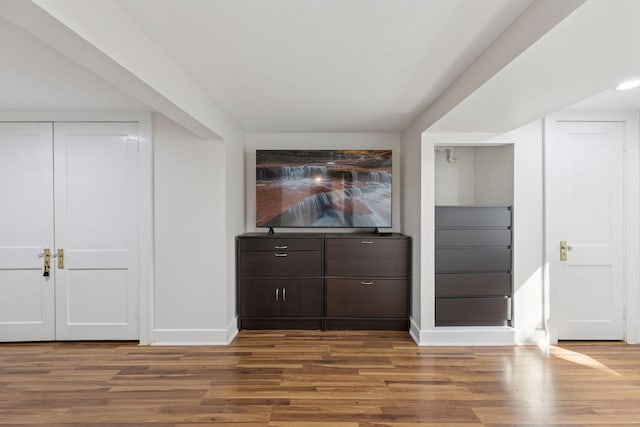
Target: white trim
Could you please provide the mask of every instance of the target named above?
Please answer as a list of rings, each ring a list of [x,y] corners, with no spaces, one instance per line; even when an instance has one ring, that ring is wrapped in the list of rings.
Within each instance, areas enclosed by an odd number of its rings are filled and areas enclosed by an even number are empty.
[[[151,115],[149,112],[131,111],[88,111],[64,110],[0,110],[0,122],[136,122],[149,121]]]
[[[97,111],[53,110],[0,110],[0,122],[131,122],[137,122],[139,135],[139,179],[138,198],[140,202],[139,207],[139,257],[138,261],[139,283],[139,341],[142,345],[150,343],[150,337],[153,326],[153,303],[152,299],[154,282],[153,275],[154,264],[153,237],[153,140],[151,120],[151,113],[136,111]]]
[[[420,346],[428,346],[451,345],[455,346],[474,345],[514,345],[524,343],[537,344],[547,338],[544,331],[518,331],[511,327],[484,327],[480,326],[462,327],[435,327],[435,316],[435,243],[433,231],[435,224],[434,212],[435,200],[435,179],[434,147],[442,145],[451,146],[497,146],[517,143],[513,136],[488,133],[433,133],[425,132],[422,136],[422,213],[421,226],[423,231],[420,237],[421,243],[421,275],[419,283],[421,290],[421,325],[424,329],[409,332]],[[514,298],[516,306],[522,302],[515,293]],[[514,192],[517,173],[514,168]]]
[[[430,332],[436,331],[435,322],[435,239],[433,231],[435,226],[434,208],[435,204],[435,163],[434,148],[439,145],[456,146],[486,146],[510,144],[514,143],[513,139],[490,133],[440,133],[424,132],[421,138],[422,143],[421,158],[421,212],[420,258],[421,272],[419,281],[421,301],[420,325]],[[421,337],[420,342],[424,342]]]
[[[530,330],[523,330],[515,329],[515,340],[514,344],[519,345],[536,345],[540,347],[545,347],[547,344],[547,335],[546,331],[542,329]]]
[[[624,191],[625,237],[625,256],[626,312],[625,341],[630,344],[640,344],[640,215],[640,119],[638,111],[628,112],[628,118],[625,124],[625,130],[624,183],[625,187]]]
[[[410,322],[410,326],[409,333],[411,337],[415,342],[416,344],[420,345],[420,333],[421,333],[419,325],[416,323],[413,317],[409,317]]]
[[[581,111],[575,110],[556,113],[545,118],[544,133],[544,143],[546,143],[546,135],[549,121],[620,122],[624,122],[624,136],[625,144],[623,185],[624,189],[623,200],[624,230],[624,283],[626,312],[625,331],[624,340],[630,344],[640,343],[640,221],[640,160],[640,119],[637,111],[615,110],[604,111],[590,110]],[[548,340],[549,344],[556,344],[558,340],[554,312],[554,291],[550,285],[548,266],[545,259],[546,271],[545,290],[549,296],[549,308],[547,329],[549,333]],[[550,213],[548,209],[546,189],[549,184],[549,179],[546,169],[546,152],[544,156],[545,208],[545,240],[550,241],[548,222]],[[545,257],[550,249],[545,243]]]
[[[237,319],[235,319],[224,329],[157,329],[153,331],[153,341],[151,345],[156,346],[189,345],[228,345],[234,339],[238,332],[237,325]]]
[[[490,346],[513,345],[516,343],[516,333],[514,329],[509,327],[439,327],[432,330],[420,330],[418,345],[421,346]]]
[[[144,345],[150,344],[153,321],[153,298],[154,276],[154,222],[153,159],[153,132],[151,113],[143,113],[138,120],[139,145],[138,168],[138,179],[139,187],[138,191],[139,241],[139,344]]]
[[[238,319],[236,315],[227,326],[226,333],[226,344],[230,344],[235,338],[239,332],[238,327]]]

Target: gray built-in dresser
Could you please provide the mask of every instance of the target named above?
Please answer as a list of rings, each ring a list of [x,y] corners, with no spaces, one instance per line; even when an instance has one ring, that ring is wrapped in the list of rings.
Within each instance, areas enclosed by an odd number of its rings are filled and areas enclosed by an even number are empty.
[[[436,206],[435,211],[435,326],[510,326],[512,315],[512,208],[508,206]]]

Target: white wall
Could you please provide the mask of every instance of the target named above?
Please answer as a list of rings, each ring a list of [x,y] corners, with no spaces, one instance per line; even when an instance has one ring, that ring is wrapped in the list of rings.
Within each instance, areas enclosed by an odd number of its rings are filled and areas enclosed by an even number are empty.
[[[235,237],[245,232],[246,211],[245,206],[245,176],[244,135],[238,134],[230,134],[225,140],[225,199],[226,231],[225,242],[226,264],[226,286],[227,290],[226,307],[227,311],[225,319],[227,331],[227,341],[230,341],[237,331],[236,294],[236,274]],[[219,239],[215,241],[219,244]]]
[[[448,163],[446,151],[436,150],[434,154],[434,162],[435,174],[434,178],[435,190],[435,205],[511,205],[513,201],[513,145],[507,144],[496,146],[454,146],[454,153],[455,163]]]
[[[422,155],[421,130],[419,126],[412,126],[401,134],[401,141],[402,149],[400,159],[401,173],[403,184],[401,192],[403,232],[412,237],[412,258],[411,262],[412,268],[411,303],[410,312],[410,334],[417,343],[419,339],[419,332],[421,328],[421,236],[422,229],[421,218],[423,200],[421,193],[425,178],[421,171],[422,165]]]
[[[400,135],[396,133],[255,133],[246,135],[246,231],[265,231],[264,227],[258,230],[255,226],[255,149],[392,149],[393,150],[392,203],[392,221],[393,227],[389,230],[400,232],[402,228],[400,204],[402,181],[402,175],[400,171]],[[299,228],[294,231],[301,231]],[[287,231],[283,229],[277,231]]]
[[[449,163],[447,160],[447,152],[436,150],[434,154],[434,167],[435,205],[473,205],[475,202],[475,151],[475,147],[454,147],[454,153],[455,163]]]
[[[228,289],[226,272],[228,268],[225,224],[225,146],[222,142],[203,140],[161,115],[154,114],[154,142],[155,280],[153,314],[154,322],[153,343],[187,342],[224,342],[226,337]]]
[[[505,145],[486,147],[474,147],[475,156],[474,160],[475,168],[474,172],[475,190],[474,198],[475,204],[482,205],[511,205],[513,201],[514,175],[514,146],[510,144]]]
[[[544,341],[543,284],[543,195],[542,121],[537,121],[499,137],[485,134],[443,134],[427,133],[423,134],[422,171],[424,185],[421,194],[422,199],[421,224],[422,230],[431,230],[423,233],[420,240],[421,252],[420,260],[422,276],[413,285],[421,287],[421,320],[419,331],[412,331],[421,345],[538,343]],[[435,328],[434,239],[433,233],[434,225],[435,186],[433,182],[435,171],[435,159],[433,147],[437,145],[479,145],[514,144],[514,160],[513,181],[514,185],[513,238],[514,321],[513,328],[486,327],[455,327]]]
[[[543,129],[542,121],[538,120],[506,134],[499,139],[512,140],[514,144],[513,163],[513,275],[514,297],[514,325],[517,343],[541,343],[544,339],[544,290],[543,286],[544,248],[544,204],[543,181],[543,151],[542,147]]]

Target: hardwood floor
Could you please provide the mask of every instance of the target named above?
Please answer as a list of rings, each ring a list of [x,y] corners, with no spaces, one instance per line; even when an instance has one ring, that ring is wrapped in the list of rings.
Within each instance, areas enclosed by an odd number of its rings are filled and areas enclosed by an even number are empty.
[[[546,352],[536,347],[417,347],[405,332],[361,332],[243,331],[229,347],[140,347],[131,343],[74,343],[0,344],[0,425],[100,425],[195,426],[201,425],[315,427],[432,426],[449,427],[480,426],[623,426],[640,425],[640,347],[616,343],[565,343]]]

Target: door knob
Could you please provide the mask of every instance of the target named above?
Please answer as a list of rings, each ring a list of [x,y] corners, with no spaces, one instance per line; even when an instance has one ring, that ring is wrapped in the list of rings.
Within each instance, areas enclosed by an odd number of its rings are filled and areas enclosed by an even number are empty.
[[[560,241],[560,260],[563,261],[567,261],[567,253],[568,249],[567,242],[565,241]]]

